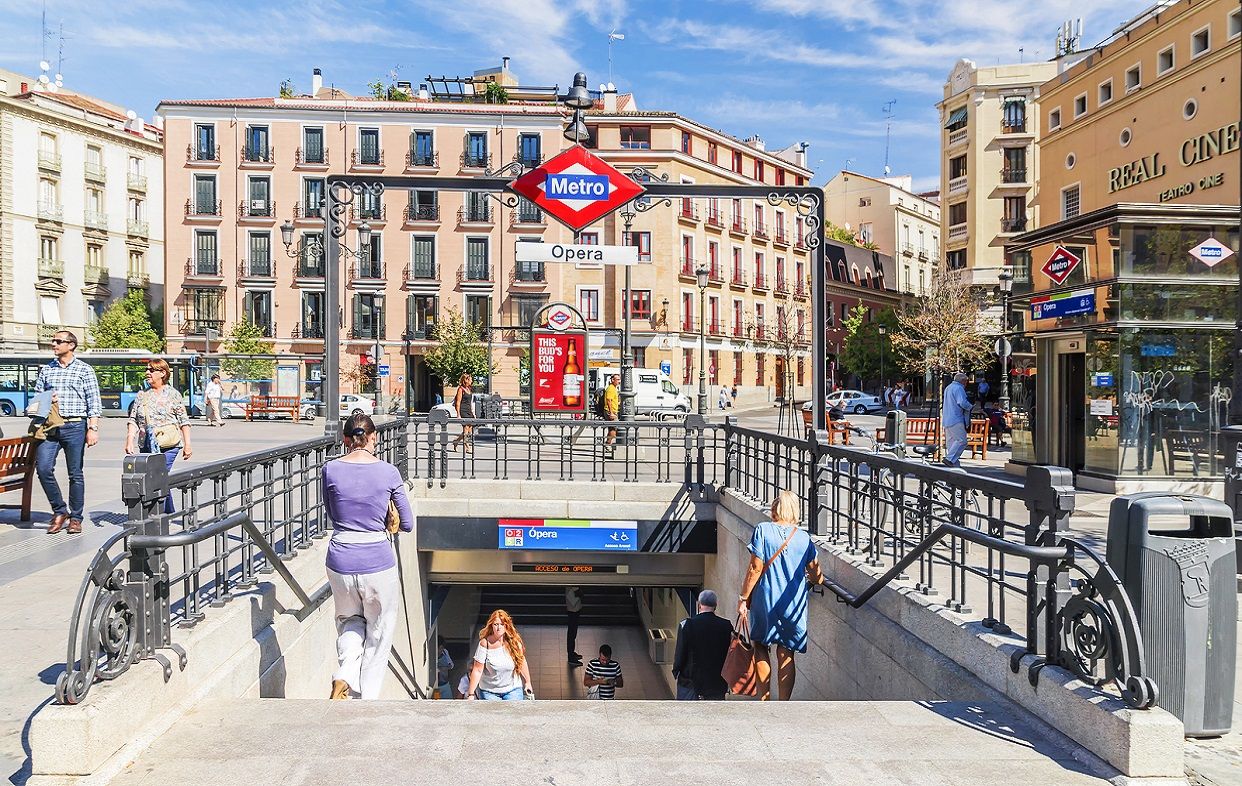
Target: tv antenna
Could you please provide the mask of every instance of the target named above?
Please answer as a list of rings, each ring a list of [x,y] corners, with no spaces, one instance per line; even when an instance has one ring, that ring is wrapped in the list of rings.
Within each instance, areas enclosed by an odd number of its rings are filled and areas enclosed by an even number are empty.
[[[896,102],[896,98],[886,102],[882,108],[882,112],[886,118],[886,134],[884,164],[883,170],[884,176],[888,176],[891,171],[889,164],[889,159],[891,135],[891,129],[894,111],[893,107]]]
[[[609,76],[608,81],[609,86],[613,84],[613,70],[612,47],[614,41],[625,40],[625,35],[616,31],[615,28],[608,33],[608,72]]]

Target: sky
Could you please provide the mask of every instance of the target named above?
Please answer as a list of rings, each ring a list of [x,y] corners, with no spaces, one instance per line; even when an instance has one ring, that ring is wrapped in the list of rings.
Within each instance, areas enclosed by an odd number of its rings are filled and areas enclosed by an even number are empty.
[[[1082,47],[1094,45],[1150,4],[1145,0],[508,0],[445,3],[434,0],[212,0],[109,0],[0,0],[0,67],[37,76],[41,58],[62,69],[66,87],[122,105],[150,120],[160,99],[274,96],[282,79],[291,79],[297,91],[308,91],[312,68],[323,68],[325,82],[361,94],[366,82],[391,77],[417,84],[429,75],[465,76],[508,57],[522,84],[567,87],[576,71],[584,71],[592,88],[611,79],[621,92],[634,92],[640,109],[674,111],[742,138],[758,133],[770,150],[805,141],[818,185],[843,168],[879,176],[887,162],[893,174],[912,174],[915,190],[935,189],[939,182],[937,110],[944,82],[957,60],[967,57],[981,66],[1052,58],[1060,23],[1083,14]],[[609,73],[609,32],[625,35],[612,43],[612,69]],[[41,36],[44,5],[49,36]]]

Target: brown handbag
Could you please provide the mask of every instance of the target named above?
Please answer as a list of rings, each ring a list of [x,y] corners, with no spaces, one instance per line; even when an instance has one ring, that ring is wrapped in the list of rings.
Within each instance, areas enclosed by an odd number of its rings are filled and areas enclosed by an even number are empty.
[[[740,615],[736,619],[730,643],[722,669],[721,675],[733,695],[754,696],[758,691],[759,681],[755,648]],[[765,564],[760,575],[760,581],[774,560],[785,550],[798,528],[792,524],[790,533],[781,546]]]

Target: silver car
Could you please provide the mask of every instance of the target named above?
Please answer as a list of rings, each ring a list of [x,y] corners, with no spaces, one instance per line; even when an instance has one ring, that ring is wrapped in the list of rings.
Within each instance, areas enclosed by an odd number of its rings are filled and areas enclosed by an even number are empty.
[[[828,394],[827,401],[829,405],[847,412],[858,414],[884,412],[886,407],[877,396],[867,394],[857,390],[839,390]]]

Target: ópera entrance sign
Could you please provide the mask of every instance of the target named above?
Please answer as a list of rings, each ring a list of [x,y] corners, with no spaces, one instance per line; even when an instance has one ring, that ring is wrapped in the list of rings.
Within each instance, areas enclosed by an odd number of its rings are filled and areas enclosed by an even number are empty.
[[[611,165],[580,146],[574,146],[512,182],[509,188],[532,202],[556,219],[576,232],[642,195],[645,189]]]
[[[634,246],[592,245],[582,245],[551,243],[518,242],[515,246],[515,257],[517,262],[572,263],[588,262],[598,264],[621,265],[638,264],[638,248]]]

